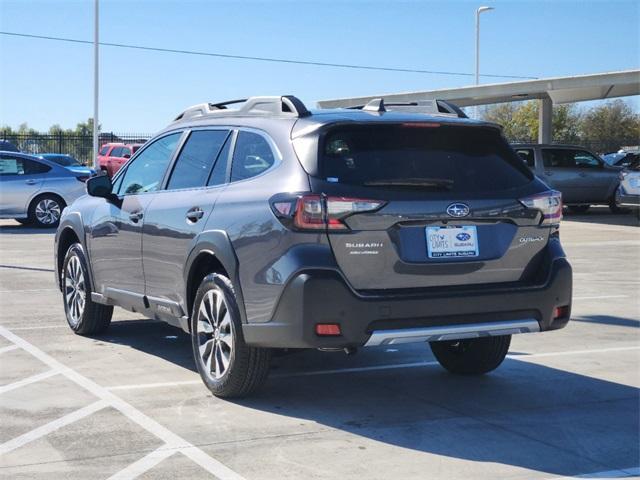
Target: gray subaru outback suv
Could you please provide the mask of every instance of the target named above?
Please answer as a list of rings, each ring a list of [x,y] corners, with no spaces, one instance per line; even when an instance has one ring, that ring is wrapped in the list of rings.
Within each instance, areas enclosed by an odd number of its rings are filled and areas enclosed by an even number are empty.
[[[62,295],[68,324],[77,334],[92,335],[108,328],[115,305],[179,326],[191,335],[196,366],[206,386],[218,397],[245,396],[265,382],[273,349],[315,349],[352,352],[359,347],[426,341],[443,367],[457,374],[483,374],[496,368],[506,356],[512,334],[564,328],[571,314],[572,272],[558,239],[562,205],[560,195],[538,180],[506,143],[497,125],[467,119],[456,106],[437,100],[419,106],[385,105],[379,98],[359,108],[309,111],[296,97],[282,96],[194,106],[185,111],[129,160],[112,180],[103,175],[88,180],[87,194],[65,209],[55,240],[56,276]]]

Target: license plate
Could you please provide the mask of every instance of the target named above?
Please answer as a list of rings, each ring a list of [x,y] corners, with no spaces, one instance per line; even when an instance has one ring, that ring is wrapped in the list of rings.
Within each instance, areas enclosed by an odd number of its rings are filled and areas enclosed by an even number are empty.
[[[479,254],[476,226],[468,226],[436,227],[430,226],[426,228],[427,252],[429,258],[468,257],[477,257]]]

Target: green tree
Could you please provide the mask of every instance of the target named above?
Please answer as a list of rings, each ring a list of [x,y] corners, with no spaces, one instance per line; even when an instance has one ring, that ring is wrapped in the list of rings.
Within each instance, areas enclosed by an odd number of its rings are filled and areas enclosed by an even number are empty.
[[[630,106],[622,100],[618,99],[591,109],[584,114],[581,124],[582,139],[596,149],[602,152],[617,151],[621,146],[632,145],[638,145],[640,141],[640,115],[634,113]]]
[[[483,119],[503,125],[505,135],[511,142],[536,142],[538,137],[539,117],[539,101],[528,101],[521,103],[508,103],[491,106],[485,109]],[[554,106],[552,119],[553,129],[553,141],[559,143],[579,143],[581,137],[580,132],[580,125],[581,115],[573,104]]]

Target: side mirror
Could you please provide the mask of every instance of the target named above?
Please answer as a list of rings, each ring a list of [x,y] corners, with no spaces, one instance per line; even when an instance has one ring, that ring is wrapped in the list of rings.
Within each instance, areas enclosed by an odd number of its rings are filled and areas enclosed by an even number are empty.
[[[88,195],[96,197],[111,199],[114,195],[112,191],[113,186],[111,180],[108,175],[97,175],[89,178],[86,183],[86,187]]]

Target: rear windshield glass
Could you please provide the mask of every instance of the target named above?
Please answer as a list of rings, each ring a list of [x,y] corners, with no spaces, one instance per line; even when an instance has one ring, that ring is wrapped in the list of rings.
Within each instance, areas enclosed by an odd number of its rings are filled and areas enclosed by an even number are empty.
[[[382,188],[423,189],[468,193],[504,190],[520,187],[530,182],[533,176],[502,137],[498,131],[490,128],[446,126],[435,124],[402,124],[398,125],[361,125],[337,127],[326,134],[320,148],[321,175],[329,182]]]

